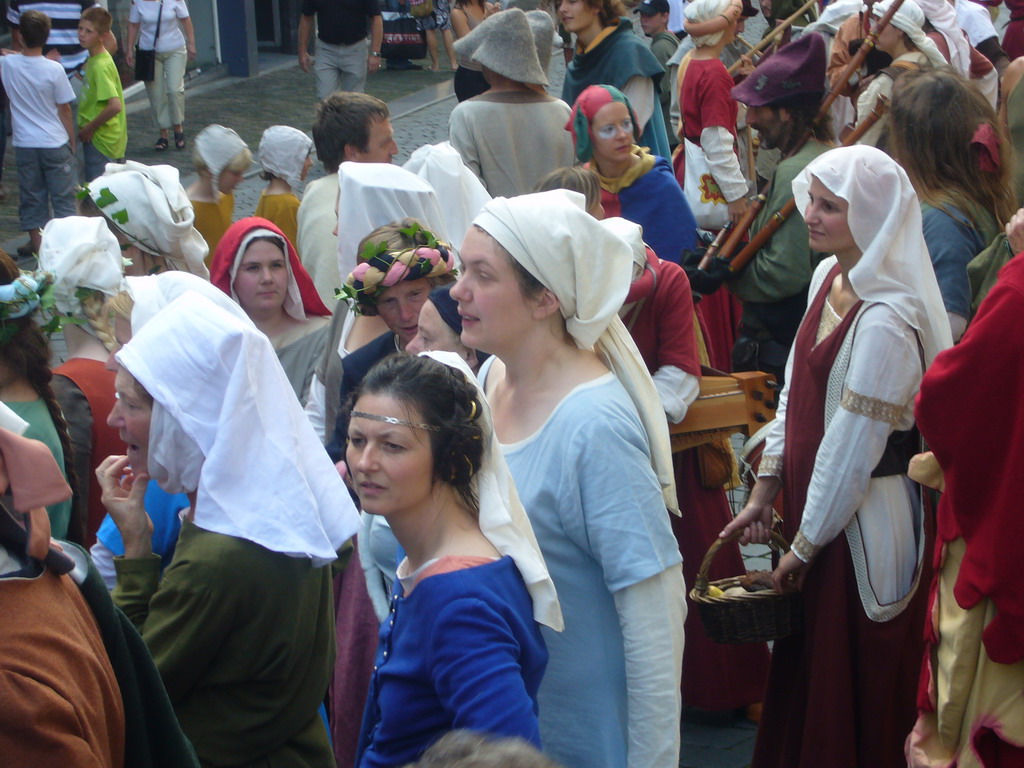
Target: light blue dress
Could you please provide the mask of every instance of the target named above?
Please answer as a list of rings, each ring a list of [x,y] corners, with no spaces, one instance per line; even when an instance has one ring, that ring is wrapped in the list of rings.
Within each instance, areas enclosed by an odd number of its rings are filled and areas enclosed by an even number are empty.
[[[623,768],[627,763],[628,714],[624,643],[612,593],[653,577],[681,561],[659,485],[651,467],[646,435],[631,399],[611,372],[568,393],[537,433],[518,443],[501,446],[559,594],[565,622],[563,633],[541,627],[551,657],[539,694],[541,739],[546,753],[568,768]]]

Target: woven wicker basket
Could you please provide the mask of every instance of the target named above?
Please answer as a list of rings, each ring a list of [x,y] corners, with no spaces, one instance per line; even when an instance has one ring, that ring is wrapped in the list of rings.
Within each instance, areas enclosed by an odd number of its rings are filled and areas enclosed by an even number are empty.
[[[802,604],[799,593],[780,594],[772,590],[746,593],[745,595],[713,597],[708,594],[708,589],[712,584],[723,591],[741,584],[738,576],[709,582],[707,576],[711,563],[721,546],[738,538],[742,532],[735,532],[731,537],[714,540],[703,560],[694,587],[689,593],[690,597],[698,606],[706,634],[714,641],[722,644],[771,641],[799,632],[802,626]],[[772,547],[784,552],[789,550],[788,544],[776,531],[772,531]]]

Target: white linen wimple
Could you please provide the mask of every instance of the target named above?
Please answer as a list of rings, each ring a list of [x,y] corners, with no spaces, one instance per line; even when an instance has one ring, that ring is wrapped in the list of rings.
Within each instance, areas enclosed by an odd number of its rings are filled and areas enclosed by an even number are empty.
[[[430,184],[412,172],[392,164],[344,162],[339,168],[338,233],[338,253],[340,273],[343,281],[357,265],[359,242],[374,230],[407,217],[416,219],[442,242],[450,242],[444,225],[445,219],[433,188]]]
[[[125,278],[125,288],[133,301],[131,324],[133,333],[137,332],[173,301],[188,292],[197,293],[243,322],[252,325],[251,321],[239,305],[208,281],[191,274],[183,272],[165,272],[156,275],[140,276],[132,276]]]
[[[109,297],[116,295],[121,289],[123,281],[122,255],[116,237],[111,233],[104,219],[97,217],[70,216],[49,221],[44,228],[38,259],[39,268],[54,275],[54,297],[57,309],[63,314],[82,319],[84,315],[77,291],[82,288],[98,291]],[[91,326],[87,324],[80,327],[91,332]]]
[[[809,202],[808,187],[813,176],[833,193],[849,203],[848,220],[853,239],[863,255],[849,273],[849,280],[858,297],[866,301],[886,303],[905,321],[919,332],[927,365],[941,351],[953,345],[951,329],[924,238],[919,200],[906,174],[898,164],[882,151],[870,146],[856,145],[831,150],[815,158],[792,182],[798,210],[803,214]]]
[[[333,561],[340,546],[359,530],[359,516],[342,481],[312,429],[266,335],[196,293],[186,293],[156,315],[117,354],[116,359],[138,380],[168,417],[150,437],[149,456],[170,488],[188,487],[198,474],[194,522],[199,528],[251,541],[268,549],[296,558],[310,558],[316,567]],[[196,469],[197,455],[184,462],[177,452],[183,441],[168,440],[169,432],[176,429],[195,445],[204,460]]]
[[[479,179],[465,164],[460,154],[446,141],[435,145],[424,145],[415,150],[408,161],[402,167],[427,181],[434,190],[438,201],[444,201],[440,212],[444,218],[443,227],[450,239],[446,241],[457,253],[461,248],[462,240],[476,216],[491,197]]]
[[[204,262],[209,250],[201,234],[195,229],[193,207],[180,183],[178,170],[168,165],[149,166],[129,160],[122,164],[109,164],[105,173],[87,185],[87,192],[106,218],[138,248],[150,254],[165,257],[176,270],[188,272],[208,280],[209,274]]]
[[[264,170],[284,180],[290,186],[293,193],[297,193],[302,185],[301,175],[307,158],[313,147],[313,142],[305,133],[289,126],[275,125],[267,128],[262,135],[258,151],[260,164]]]

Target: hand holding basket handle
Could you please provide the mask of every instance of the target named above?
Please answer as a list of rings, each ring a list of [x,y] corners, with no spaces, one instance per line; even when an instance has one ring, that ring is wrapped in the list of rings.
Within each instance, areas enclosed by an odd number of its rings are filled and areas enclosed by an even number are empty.
[[[741,546],[752,543],[766,544],[770,541],[773,522],[773,504],[781,489],[781,478],[765,476],[758,479],[744,508],[719,534],[719,540],[727,539],[738,533]]]

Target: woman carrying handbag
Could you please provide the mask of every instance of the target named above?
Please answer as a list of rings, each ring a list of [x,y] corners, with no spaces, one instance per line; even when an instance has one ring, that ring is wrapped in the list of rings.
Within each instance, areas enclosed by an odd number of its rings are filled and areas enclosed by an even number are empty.
[[[169,145],[169,131],[173,128],[175,149],[182,150],[186,145],[183,125],[184,115],[184,77],[187,60],[194,60],[196,55],[194,30],[185,0],[133,0],[129,16],[126,60],[129,66],[135,67],[136,79],[145,83],[159,137],[154,145],[154,151],[165,152]]]

